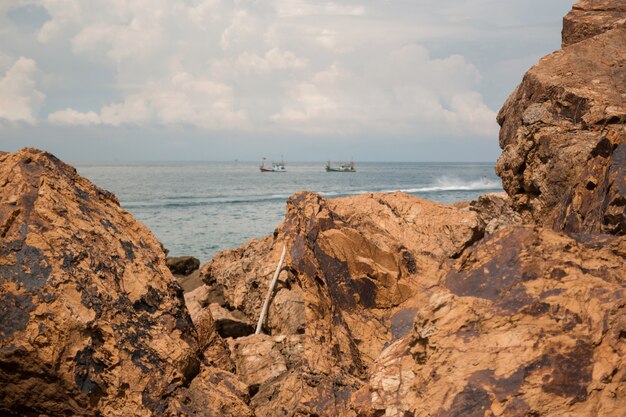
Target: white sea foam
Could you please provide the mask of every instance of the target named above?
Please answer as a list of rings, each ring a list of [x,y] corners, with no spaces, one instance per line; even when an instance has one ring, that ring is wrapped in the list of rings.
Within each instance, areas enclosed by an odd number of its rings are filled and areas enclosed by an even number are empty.
[[[443,191],[464,191],[497,190],[501,189],[501,183],[498,181],[487,179],[486,178],[482,179],[467,181],[458,178],[450,177],[441,177],[434,181],[432,185],[422,187],[394,190],[395,191],[400,191],[408,193],[423,193]]]

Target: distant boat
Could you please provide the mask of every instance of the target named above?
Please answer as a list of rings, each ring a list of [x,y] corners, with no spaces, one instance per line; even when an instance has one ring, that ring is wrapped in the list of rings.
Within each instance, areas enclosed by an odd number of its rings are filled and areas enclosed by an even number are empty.
[[[340,162],[332,163],[328,161],[325,167],[326,172],[356,172],[356,170],[355,165],[353,161],[345,162]]]
[[[281,157],[281,162],[272,162],[271,167],[270,166],[266,166],[265,163],[266,157],[262,157],[262,162],[259,168],[261,172],[287,172],[286,169],[284,161],[283,161]]]

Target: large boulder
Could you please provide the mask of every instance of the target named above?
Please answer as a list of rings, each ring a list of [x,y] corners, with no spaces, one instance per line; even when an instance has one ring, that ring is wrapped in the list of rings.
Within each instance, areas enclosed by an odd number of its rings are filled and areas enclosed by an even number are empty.
[[[547,229],[517,226],[498,231],[467,251],[447,273],[441,287],[433,289],[430,302],[422,304],[410,332],[389,346],[381,353],[371,371],[368,383],[352,397],[354,408],[363,416],[469,416],[622,417],[626,408],[626,323],[626,238],[606,237],[575,239]]]
[[[152,233],[123,209],[112,194],[97,187],[77,174],[76,170],[47,153],[33,149],[25,149],[18,152],[0,154],[0,412],[21,415],[159,415],[167,408],[169,395],[191,382],[200,370],[196,332],[185,308],[180,288],[166,266],[163,252]]]
[[[504,150],[495,168],[502,179],[504,189],[511,197],[515,208],[527,222],[534,222],[569,232],[601,232],[622,235],[626,230],[626,110],[626,28],[604,28],[596,35],[577,42],[544,58],[526,73],[522,82],[508,99],[498,115],[498,121],[502,127],[500,134],[500,146]],[[608,22],[600,11],[591,8],[590,4],[615,2],[581,2],[578,7],[587,7],[586,17]],[[611,8],[611,17],[626,19],[625,3],[621,1]]]
[[[287,416],[296,413],[324,415],[349,415],[351,395],[359,390],[375,360],[386,346],[410,331],[418,305],[428,299],[429,290],[441,279],[441,263],[451,262],[483,235],[483,224],[475,212],[430,202],[403,193],[366,195],[329,200],[313,193],[301,192],[288,199],[286,219],[272,237],[253,241],[236,250],[222,252],[202,268],[201,272],[208,287],[222,289],[225,308],[243,313],[254,323],[257,319],[284,242],[288,253],[264,328],[271,336],[259,335],[229,339],[237,372],[255,394],[250,403],[258,416]]]

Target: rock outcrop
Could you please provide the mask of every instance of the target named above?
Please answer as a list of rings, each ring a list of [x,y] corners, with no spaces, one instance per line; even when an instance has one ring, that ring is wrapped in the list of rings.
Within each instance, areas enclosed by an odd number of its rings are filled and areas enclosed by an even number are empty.
[[[626,2],[623,0],[585,0],[574,4],[573,9],[569,14],[565,16],[563,21],[562,42],[563,47],[568,46],[616,28],[626,28]]]
[[[411,332],[385,349],[376,361],[367,384],[354,396],[355,406],[362,415],[373,416],[384,411],[389,415],[442,416],[621,416],[626,404],[626,371],[624,331],[626,316],[624,301],[626,294],[626,239],[608,237],[598,240],[577,240],[546,229],[518,226],[499,231],[483,240],[462,256],[444,278],[442,287],[432,289],[430,302],[421,305]]]
[[[99,415],[103,416],[162,415],[181,390],[199,393],[208,400],[218,396],[220,384],[216,382],[209,365],[203,365],[196,332],[183,302],[182,292],[166,266],[163,252],[151,232],[120,207],[116,198],[78,175],[75,170],[50,154],[33,149],[26,149],[12,154],[0,153],[0,415]]]
[[[626,403],[626,371],[624,333],[626,322],[626,237],[583,235],[572,237],[542,227],[518,226],[519,219],[509,217],[490,232],[484,231],[495,215],[494,207],[506,207],[508,199],[500,194],[485,197],[470,210],[435,204],[403,194],[375,194],[331,200],[309,193],[300,193],[289,199],[286,219],[273,236],[254,241],[237,250],[223,252],[201,269],[207,284],[224,292],[224,306],[256,318],[283,241],[291,248],[265,331],[270,334],[228,339],[236,374],[253,395],[250,404],[257,416],[324,415],[353,416],[467,416],[588,415],[620,416]]]
[[[500,112],[502,156],[496,166],[508,195],[490,193],[468,204],[443,206],[402,194],[374,194],[330,200],[311,193],[298,193],[288,201],[286,218],[273,235],[218,255],[200,270],[206,289],[222,296],[222,307],[242,313],[254,323],[284,242],[289,250],[264,330],[266,334],[227,339],[235,373],[251,392],[250,405],[258,416],[324,415],[351,416],[621,416],[626,408],[626,323],[625,150],[625,32],[621,27],[621,5],[602,10],[598,2],[582,2],[568,18],[571,24],[564,32],[566,48],[541,60],[527,75]]]
[[[487,194],[472,202],[447,206],[397,192],[328,199],[307,191],[289,198],[285,218],[272,235],[221,253],[200,269],[184,296],[166,264],[163,251],[149,231],[118,206],[116,198],[78,176],[74,170],[48,154],[31,149],[0,156],[0,412],[10,415],[88,415],[422,417],[561,417],[622,417],[626,408],[626,143],[624,121],[626,114],[626,37],[623,2],[583,1],[565,18],[564,49],[547,57],[531,69],[500,112],[502,156],[496,165],[507,194]],[[284,244],[288,250],[261,334],[251,334]]]
[[[434,203],[404,194],[371,194],[328,201],[316,194],[303,192],[295,195],[288,201],[286,219],[274,236],[255,241],[237,250],[223,252],[202,268],[201,272],[207,285],[222,288],[225,308],[243,312],[252,322],[256,322],[269,281],[278,261],[283,241],[289,249],[285,269],[280,277],[265,329],[271,336],[260,335],[238,338],[231,342],[231,352],[236,364],[236,372],[255,394],[250,403],[258,416],[323,415],[350,415],[352,397],[361,387],[376,359],[386,346],[410,332],[413,318],[420,305],[428,299],[428,288],[436,286],[441,276],[440,265],[457,257],[484,233],[476,212]]]
[[[514,206],[527,222],[534,222],[570,232],[599,232],[622,235],[626,230],[626,63],[626,28],[613,28],[615,22],[623,22],[626,18],[626,2],[586,1],[578,4],[565,21],[576,22],[583,18],[594,24],[571,23],[564,32],[564,43],[570,45],[544,58],[525,75],[522,82],[508,99],[498,116],[498,121],[501,125],[500,144],[503,152],[497,163],[497,172],[502,178],[504,188],[513,200]],[[605,12],[610,14],[611,19],[605,18]]]

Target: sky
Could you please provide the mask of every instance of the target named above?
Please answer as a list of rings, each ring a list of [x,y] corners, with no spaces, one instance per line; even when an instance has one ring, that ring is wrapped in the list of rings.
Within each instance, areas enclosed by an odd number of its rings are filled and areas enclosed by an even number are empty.
[[[0,0],[0,150],[11,151],[33,145],[70,161],[107,160],[258,160],[263,156],[303,161],[349,158],[366,161],[495,161],[499,154],[497,112],[524,74],[539,58],[559,48],[562,18],[571,8],[573,0],[334,0]]]

